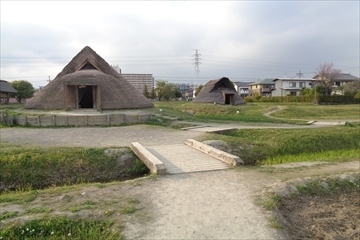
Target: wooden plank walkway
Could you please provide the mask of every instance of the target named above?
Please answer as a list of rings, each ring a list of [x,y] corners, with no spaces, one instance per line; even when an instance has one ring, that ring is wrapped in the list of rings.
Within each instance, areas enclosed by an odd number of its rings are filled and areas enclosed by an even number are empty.
[[[227,169],[231,167],[227,164],[210,156],[184,144],[173,144],[171,145],[160,145],[156,146],[146,147],[146,149],[164,163],[166,170],[167,174],[173,174],[193,172],[208,171]]]

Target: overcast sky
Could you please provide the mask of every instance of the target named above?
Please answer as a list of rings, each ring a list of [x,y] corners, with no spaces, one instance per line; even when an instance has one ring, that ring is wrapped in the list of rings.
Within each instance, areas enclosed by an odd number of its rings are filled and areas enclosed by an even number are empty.
[[[257,81],[264,78],[293,77],[301,70],[303,77],[312,77],[321,63],[332,62],[336,68],[359,77],[360,42],[359,37],[359,1],[185,1],[82,1],[78,2],[70,1],[26,2],[1,0],[1,79],[9,81],[23,79],[32,83],[34,87],[45,86],[50,75],[52,80],[83,47],[89,46],[110,64],[119,65],[123,73],[152,73],[156,80],[162,79],[169,82],[203,84],[210,80],[225,76],[234,81]],[[196,79],[194,59],[195,49],[201,54],[199,79]]]

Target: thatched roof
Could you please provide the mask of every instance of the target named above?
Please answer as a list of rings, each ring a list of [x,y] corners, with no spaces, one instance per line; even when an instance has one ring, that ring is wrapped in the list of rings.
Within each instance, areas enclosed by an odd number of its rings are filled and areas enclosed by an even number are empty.
[[[25,108],[50,109],[58,109],[77,108],[75,102],[75,91],[79,91],[78,89],[85,86],[91,86],[96,103],[96,107],[104,110],[109,109],[121,109],[144,108],[153,107],[153,104],[118,73],[101,57],[97,53],[87,46],[78,53],[50,83],[46,86],[34,97],[25,103]]]
[[[17,92],[12,86],[10,83],[4,80],[0,80],[0,92],[11,93],[15,93]]]
[[[223,77],[223,78],[212,80],[205,84],[201,91],[199,93],[192,102],[196,102],[213,103],[222,104],[228,104],[235,105],[244,104],[245,102],[238,94],[235,89],[233,83],[228,79],[230,78]]]

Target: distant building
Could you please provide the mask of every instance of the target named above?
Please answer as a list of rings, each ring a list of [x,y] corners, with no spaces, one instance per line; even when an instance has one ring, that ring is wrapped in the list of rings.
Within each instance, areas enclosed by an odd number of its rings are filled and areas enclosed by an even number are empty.
[[[248,85],[249,87],[249,96],[251,97],[256,95],[263,96],[270,96],[272,95],[272,91],[275,87],[275,83],[272,81],[275,79],[271,78],[273,79],[265,79],[259,82],[256,82]]]
[[[333,81],[333,87],[338,87],[354,81],[359,81],[359,78],[354,76],[350,74],[342,73],[340,73],[332,79]],[[317,76],[314,76],[314,79],[318,80],[320,79],[319,75],[315,75]]]
[[[145,85],[146,85],[149,92],[154,88],[154,79],[152,74],[120,74],[130,83],[141,93],[143,93]]]
[[[246,97],[248,97],[249,93],[249,84],[251,84],[254,82],[233,82],[234,84],[235,89],[238,93],[240,96],[240,97],[244,99]]]
[[[9,103],[9,98],[10,100],[11,94],[18,92],[12,87],[12,85],[10,83],[4,80],[0,80],[0,103]]]
[[[294,96],[300,96],[300,91],[302,88],[306,88],[310,89],[313,87],[312,82],[315,80],[311,78],[277,78],[272,81],[276,84],[275,85],[274,89],[272,91],[272,96],[285,96],[289,95]]]
[[[181,83],[183,84],[175,84],[178,86],[181,93],[182,94],[182,98],[189,101],[190,100],[192,100],[194,96],[194,89],[192,84],[187,84]]]

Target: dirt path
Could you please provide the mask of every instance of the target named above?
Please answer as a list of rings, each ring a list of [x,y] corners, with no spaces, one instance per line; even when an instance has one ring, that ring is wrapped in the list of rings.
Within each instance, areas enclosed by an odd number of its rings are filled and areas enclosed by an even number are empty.
[[[268,222],[261,209],[253,203],[252,190],[242,182],[245,180],[235,169],[227,170],[187,174],[169,175],[157,178],[156,181],[147,181],[142,183],[141,189],[142,201],[152,209],[151,218],[144,224],[139,224],[137,218],[127,222],[124,232],[126,239],[280,239],[281,237],[276,231],[268,226]]]

